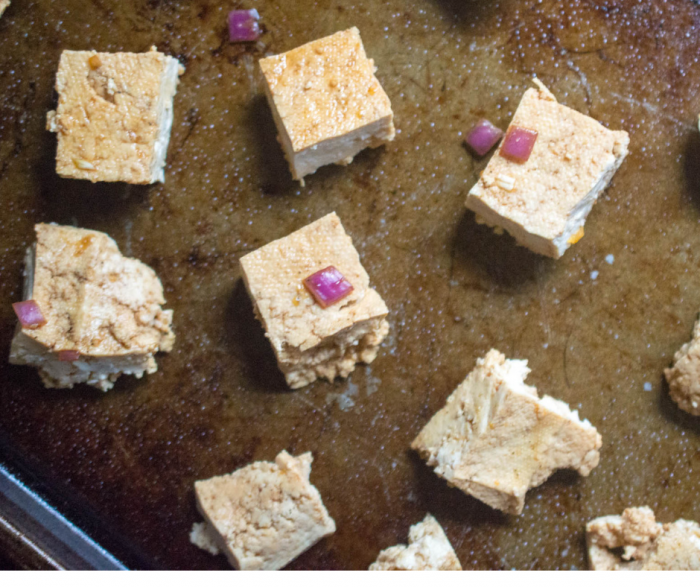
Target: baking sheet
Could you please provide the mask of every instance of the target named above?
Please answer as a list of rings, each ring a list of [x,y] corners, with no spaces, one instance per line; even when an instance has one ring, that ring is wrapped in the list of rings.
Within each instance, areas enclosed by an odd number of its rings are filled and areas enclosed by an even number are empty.
[[[173,353],[158,357],[159,372],[140,381],[124,377],[108,395],[89,388],[44,390],[33,370],[0,362],[0,436],[22,454],[26,464],[47,471],[52,481],[98,512],[105,528],[124,536],[152,565],[167,568],[228,568],[223,557],[214,558],[188,544],[188,533],[197,516],[192,482],[288,451],[314,453],[312,476],[339,530],[290,564],[291,568],[367,568],[381,549],[406,540],[409,526],[431,511],[442,523],[465,569],[585,568],[583,526],[590,518],[640,505],[652,506],[660,520],[700,519],[700,419],[682,414],[668,398],[662,374],[677,347],[688,340],[699,307],[700,136],[695,125],[700,106],[700,9],[694,2],[394,0],[251,2],[261,13],[266,31],[257,46],[228,44],[225,14],[243,3],[211,1],[16,0],[0,20],[0,351],[8,353],[15,322],[10,303],[20,298],[22,258],[35,222],[50,221],[106,231],[125,252],[153,266],[163,282],[178,338]],[[557,262],[536,256],[477,224],[462,203],[486,160],[474,160],[460,144],[468,127],[482,115],[504,128],[534,73],[565,103],[631,135],[630,154],[588,219],[585,238]],[[603,434],[602,462],[587,479],[563,471],[529,494],[522,516],[504,516],[442,482],[408,448],[411,440],[483,354],[493,347],[531,363],[530,383],[580,410]],[[334,384],[320,382],[293,393],[287,390],[240,279],[238,260],[243,254],[335,210],[353,238],[372,280],[390,308],[391,332],[375,362]],[[165,185],[143,187],[62,180],[54,173],[55,137],[44,130],[46,112],[55,105],[54,77],[61,50],[144,51],[154,44],[186,65],[176,100]],[[289,176],[263,95],[256,60],[351,26],[358,26],[393,106],[399,131],[395,143],[361,154],[351,166],[322,168],[300,188]]]

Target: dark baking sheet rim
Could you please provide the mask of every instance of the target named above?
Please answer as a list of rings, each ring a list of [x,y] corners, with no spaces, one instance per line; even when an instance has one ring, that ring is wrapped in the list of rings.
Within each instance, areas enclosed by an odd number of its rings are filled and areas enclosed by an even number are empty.
[[[12,562],[22,569],[63,570],[126,570],[130,568],[151,569],[155,566],[130,548],[126,539],[105,525],[95,512],[80,499],[50,478],[38,463],[29,464],[0,434],[0,547]]]

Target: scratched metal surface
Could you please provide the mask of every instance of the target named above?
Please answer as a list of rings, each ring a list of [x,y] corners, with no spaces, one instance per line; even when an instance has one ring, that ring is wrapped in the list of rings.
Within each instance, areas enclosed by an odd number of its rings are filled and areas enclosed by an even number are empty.
[[[690,1],[499,1],[425,0],[252,2],[262,13],[266,30],[260,46],[250,49],[225,42],[225,13],[238,2],[198,1],[16,0],[0,22],[0,352],[7,354],[15,322],[10,304],[20,297],[22,255],[37,221],[53,221],[101,230],[116,238],[123,251],[153,266],[163,281],[179,339],[173,353],[159,358],[159,372],[140,381],[124,378],[106,395],[88,388],[46,391],[34,371],[0,362],[0,433],[32,463],[98,511],[105,527],[122,534],[156,566],[168,568],[227,568],[223,557],[214,558],[188,544],[188,532],[197,515],[192,490],[194,480],[228,472],[255,460],[270,459],[280,450],[314,451],[313,479],[338,526],[337,533],[297,559],[292,568],[367,568],[381,549],[406,540],[409,526],[431,511],[444,526],[465,569],[584,568],[583,525],[591,517],[649,504],[664,522],[681,517],[700,520],[700,420],[682,414],[668,398],[661,371],[688,336],[700,305],[700,174],[700,136],[694,124],[700,108],[700,7]],[[504,128],[534,73],[565,103],[631,135],[630,155],[587,221],[585,238],[557,262],[538,257],[476,224],[462,202],[486,161],[474,161],[461,144],[464,131],[483,114]],[[604,437],[601,464],[587,479],[563,472],[529,493],[522,517],[505,517],[444,484],[408,448],[410,441],[482,355],[492,347],[529,361],[539,390],[565,400],[595,424]],[[354,238],[368,272],[390,308],[391,333],[375,363],[334,384],[320,382],[294,393],[287,391],[240,280],[238,257],[335,209]],[[175,119],[164,186],[134,187],[61,180],[54,174],[55,137],[44,131],[45,112],[54,105],[53,80],[61,49],[145,51],[154,44],[187,65],[175,103]],[[350,167],[322,169],[302,189],[290,181],[254,63],[266,52],[280,52],[352,25],[358,26],[394,107],[399,135],[390,146],[362,154]]]

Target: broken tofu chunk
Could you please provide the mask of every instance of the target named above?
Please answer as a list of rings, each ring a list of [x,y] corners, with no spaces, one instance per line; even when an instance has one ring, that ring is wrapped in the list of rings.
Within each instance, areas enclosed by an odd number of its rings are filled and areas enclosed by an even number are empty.
[[[61,177],[89,180],[93,182],[125,182],[135,184],[148,184],[164,181],[164,167],[173,119],[173,102],[179,77],[184,71],[178,60],[159,52],[154,47],[147,53],[98,53],[94,51],[62,51],[55,86],[59,96],[57,110],[48,113],[47,129],[58,134],[56,170]]]
[[[582,420],[565,403],[547,396],[540,399],[536,389],[523,383],[529,372],[526,360],[509,360],[497,350],[491,350],[452,394],[443,408],[435,414],[411,445],[439,475],[455,486],[492,507],[511,514],[520,514],[523,510],[526,491],[543,483],[556,469],[571,468],[586,476],[597,466],[602,440],[596,429],[586,420]]]
[[[381,297],[369,284],[369,277],[362,265],[351,238],[345,231],[337,215],[332,213],[285,237],[270,243],[240,259],[243,277],[254,306],[257,317],[264,327],[289,386],[294,389],[305,386],[321,377],[331,381],[336,377],[347,377],[359,362],[370,363],[376,358],[380,344],[388,333],[387,308]],[[352,291],[336,303],[326,308],[318,304],[304,285],[304,280],[315,273],[332,265],[352,287]]]
[[[667,380],[671,397],[681,409],[695,416],[700,416],[700,319],[694,325],[692,340],[681,347],[674,355],[674,363],[672,367],[665,369],[665,376]]]
[[[428,514],[422,522],[411,526],[409,533],[409,544],[393,546],[382,551],[375,562],[370,566],[369,570],[385,571],[396,570],[462,570],[460,563],[443,529],[434,517]]]
[[[120,375],[129,374],[141,378],[143,374],[158,371],[154,355],[160,351],[169,352],[173,347],[175,336],[171,329],[173,311],[161,309],[165,301],[161,283],[153,270],[139,261],[122,256],[115,242],[107,235],[101,232],[51,224],[38,224],[35,228],[37,243],[28,250],[25,265],[24,300],[34,299],[47,323],[37,328],[22,328],[19,324],[11,345],[9,363],[36,367],[46,388],[70,388],[79,383],[86,383],[103,391],[109,390]]]
[[[367,58],[358,28],[349,29],[307,44],[283,54],[262,59],[259,63],[265,80],[265,91],[278,129],[279,137],[294,179],[302,181],[304,176],[314,173],[319,167],[331,164],[350,164],[356,154],[368,147],[376,147],[394,139],[395,132],[390,101],[375,75],[376,69],[372,60]]]
[[[582,229],[588,215],[600,194],[605,189],[627,154],[629,139],[627,132],[609,130],[593,119],[558,103],[551,93],[539,80],[535,80],[540,89],[530,89],[525,92],[509,128],[527,129],[538,134],[529,158],[523,163],[513,161],[495,152],[480,178],[468,194],[466,205],[487,225],[504,229],[512,235],[519,244],[539,254],[557,259],[584,234]]]
[[[10,4],[10,0],[0,0],[0,17],[3,15],[4,11],[8,8]]]
[[[198,509],[207,521],[208,529],[194,528],[190,538],[195,544],[212,553],[218,549],[224,552],[233,566],[241,570],[276,570],[282,568],[323,538],[335,533],[335,523],[328,513],[317,490],[309,480],[313,458],[310,452],[295,458],[283,450],[273,462],[257,462],[238,470],[231,474],[196,482],[195,487]]]
[[[700,570],[700,525],[693,521],[679,520],[673,523],[662,524],[656,522],[653,511],[649,507],[627,508],[621,516],[613,515],[597,518],[587,524],[586,531],[589,565],[592,570]]]

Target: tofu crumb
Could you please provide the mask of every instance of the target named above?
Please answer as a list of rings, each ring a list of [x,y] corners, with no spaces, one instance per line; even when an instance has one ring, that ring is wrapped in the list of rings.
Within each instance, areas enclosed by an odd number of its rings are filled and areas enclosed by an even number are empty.
[[[595,519],[587,524],[586,531],[589,565],[592,570],[614,571],[621,570],[700,570],[700,525],[693,521],[681,520],[666,524],[657,523],[653,512],[649,507],[626,508],[621,516],[611,515]]]
[[[282,568],[323,538],[335,532],[335,523],[328,513],[317,490],[309,481],[313,458],[310,452],[296,458],[283,451],[277,455],[275,462],[256,462],[230,474],[196,482],[195,491],[198,508],[216,537],[215,544],[221,545],[231,564],[239,570],[276,570]],[[195,532],[196,545],[202,547],[202,530]]]
[[[461,571],[462,567],[443,529],[434,517],[428,514],[422,522],[411,526],[409,533],[409,544],[393,546],[382,551],[375,562],[370,566],[368,570],[381,571],[404,570],[436,570],[445,571],[454,570]]]
[[[504,174],[502,174],[496,177],[496,184],[503,189],[507,191],[512,191],[515,186],[515,178]]]
[[[194,523],[190,533],[190,542],[201,549],[213,555],[218,555],[222,553],[216,542],[215,532],[211,528],[206,522]]]
[[[700,416],[700,319],[695,323],[691,341],[683,345],[674,355],[674,363],[672,367],[665,369],[664,373],[669,386],[669,392],[674,402],[683,410],[695,416]]]
[[[10,349],[10,364],[36,366],[46,388],[70,388],[79,383],[86,383],[103,391],[111,389],[120,375],[129,374],[138,378],[157,371],[156,352],[170,352],[176,338],[171,328],[173,311],[161,309],[165,303],[162,284],[152,269],[139,261],[124,257],[111,237],[100,232],[50,224],[37,224],[35,228],[37,243],[27,251],[25,266],[24,299],[34,299],[48,322],[44,326],[34,329],[17,327]],[[61,351],[78,351],[79,359],[71,361],[60,361]]]
[[[483,358],[478,360],[476,367],[448,399],[446,405],[434,415],[411,445],[446,481],[490,506],[511,514],[521,514],[527,490],[542,484],[556,469],[571,468],[586,476],[597,466],[602,439],[595,428],[564,403],[548,396],[540,398],[536,389],[523,383],[529,372],[526,360],[507,360],[504,355],[493,349]]]

